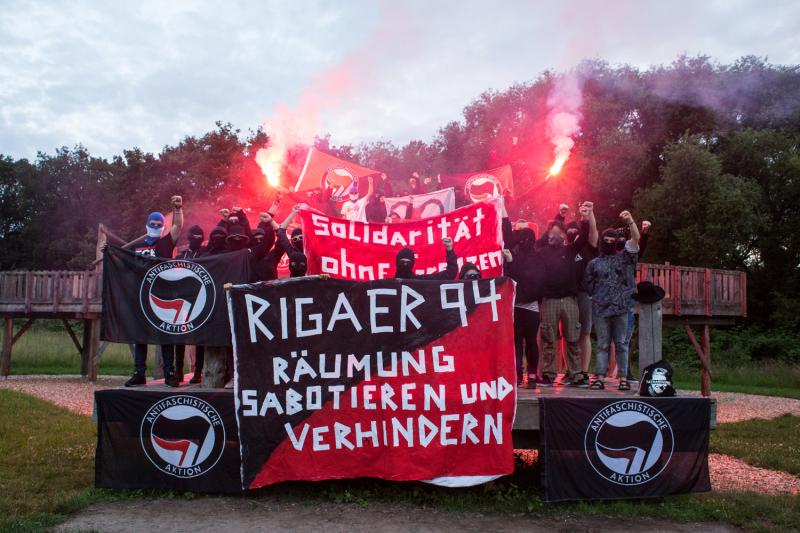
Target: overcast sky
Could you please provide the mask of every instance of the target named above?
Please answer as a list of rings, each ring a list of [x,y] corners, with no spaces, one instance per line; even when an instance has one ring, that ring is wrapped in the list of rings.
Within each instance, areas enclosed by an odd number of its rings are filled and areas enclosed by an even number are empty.
[[[680,53],[710,55],[724,63],[751,53],[781,64],[800,64],[800,2],[759,0],[625,1],[445,1],[373,2],[347,1],[219,2],[137,1],[35,2],[4,0],[0,6],[0,154],[33,158],[38,150],[52,152],[59,146],[82,143],[95,155],[110,156],[135,146],[155,152],[187,135],[208,132],[217,120],[228,121],[245,131],[275,118],[281,105],[313,131],[331,132],[335,143],[388,139],[400,144],[414,138],[430,140],[442,124],[459,118],[464,106],[486,89],[503,89],[517,81],[529,81],[546,69],[565,70],[585,57],[601,57],[614,64],[629,63],[640,67],[673,61]]]

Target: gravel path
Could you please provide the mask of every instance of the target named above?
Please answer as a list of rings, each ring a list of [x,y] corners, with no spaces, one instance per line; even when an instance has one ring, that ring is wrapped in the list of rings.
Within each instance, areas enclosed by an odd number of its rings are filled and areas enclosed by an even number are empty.
[[[82,415],[91,416],[94,390],[123,386],[126,377],[101,377],[95,385],[78,376],[12,376],[5,380],[0,380],[0,389],[10,389],[33,395]],[[772,494],[800,494],[800,478],[787,473],[754,467],[736,458],[721,454],[709,454],[710,473],[713,491],[750,491]],[[716,392],[714,396],[717,400],[717,423],[728,423],[757,418],[772,418],[788,413],[800,417],[800,400],[735,393]],[[538,453],[534,450],[523,450],[522,454],[526,462],[537,461]],[[681,390],[681,395],[696,395],[691,392]]]
[[[85,531],[122,532],[133,531],[194,533],[224,531],[309,531],[371,533],[378,531],[389,533],[434,531],[550,533],[556,531],[628,532],[634,531],[694,533],[698,531],[714,533],[739,531],[732,526],[720,523],[678,523],[664,520],[585,517],[577,514],[560,518],[549,518],[520,514],[495,514],[468,512],[451,512],[400,504],[361,505],[328,503],[312,504],[286,502],[276,497],[255,499],[237,498],[210,498],[199,500],[174,499],[161,501],[143,500],[127,500],[91,506],[58,527],[56,531]]]

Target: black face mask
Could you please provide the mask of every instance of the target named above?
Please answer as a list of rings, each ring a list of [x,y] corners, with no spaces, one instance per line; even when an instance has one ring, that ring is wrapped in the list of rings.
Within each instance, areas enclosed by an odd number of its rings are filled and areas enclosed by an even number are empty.
[[[306,275],[307,269],[307,260],[304,254],[296,252],[292,252],[289,257],[289,268],[291,277],[301,277]]]
[[[253,238],[253,244],[257,246],[258,245],[262,244],[264,239],[263,238],[263,237],[258,236]]]
[[[218,249],[224,248],[226,243],[226,236],[223,234],[215,234],[211,236],[210,240],[213,248]]]
[[[193,251],[198,251],[201,247],[203,239],[203,235],[189,235],[189,249]]]
[[[617,249],[617,242],[611,242],[601,241],[600,246],[600,250],[602,254],[607,255],[611,255],[616,253]]]
[[[549,237],[548,242],[549,245],[556,248],[561,247],[564,245],[564,237],[560,235],[555,235],[557,236],[553,236]]]
[[[480,272],[472,271],[468,271],[463,277],[463,279],[468,280],[474,280],[481,279],[481,275]]]
[[[413,274],[414,258],[414,254],[412,250],[408,248],[404,248],[397,254],[396,263],[396,273],[395,277],[402,278],[411,278],[415,275]]]
[[[575,242],[579,236],[579,232],[577,231],[569,231],[571,232],[567,232],[567,241],[571,243]]]

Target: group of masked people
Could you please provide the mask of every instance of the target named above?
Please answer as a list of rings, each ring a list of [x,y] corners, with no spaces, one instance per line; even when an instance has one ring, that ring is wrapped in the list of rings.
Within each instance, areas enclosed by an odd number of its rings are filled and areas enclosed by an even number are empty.
[[[578,207],[579,218],[566,222],[569,207],[564,204],[539,238],[531,224],[521,219],[513,227],[504,209],[503,225],[505,273],[518,283],[514,312],[514,327],[518,385],[532,388],[555,385],[557,379],[556,346],[559,338],[564,338],[566,366],[563,383],[582,388],[605,389],[612,343],[617,363],[620,390],[629,390],[632,379],[629,362],[629,347],[634,325],[633,319],[636,265],[646,243],[650,222],[644,221],[641,232],[629,211],[623,211],[619,216],[619,226],[598,231],[592,202],[585,202]],[[596,367],[594,375],[590,380],[589,369],[592,351],[591,333],[593,326],[597,341]],[[539,347],[537,333],[541,340],[543,358],[539,374]]]
[[[307,259],[304,253],[302,228],[287,229],[303,204],[296,204],[291,212],[280,225],[274,219],[280,201],[280,197],[268,211],[260,213],[257,227],[252,228],[246,212],[238,207],[220,210],[220,219],[209,233],[207,241],[203,227],[192,225],[185,234],[189,245],[174,257],[188,260],[242,250],[249,250],[251,281],[270,281],[278,278],[278,265],[286,253],[290,277],[301,277],[307,274]],[[139,255],[172,259],[183,227],[183,199],[175,195],[172,199],[173,210],[170,231],[164,232],[166,217],[160,212],[151,212],[146,221],[146,235],[125,246]],[[422,274],[415,272],[415,252],[408,247],[397,252],[395,277],[409,279],[454,279],[457,275],[468,280],[480,276],[480,270],[472,263],[464,263],[459,274],[457,258],[450,238],[443,239],[446,268],[440,272]],[[161,345],[165,385],[176,387],[184,381],[185,345]],[[148,348],[147,344],[135,344],[134,349],[134,373],[125,386],[132,387],[146,384],[146,364]],[[201,383],[205,356],[205,347],[196,346],[195,363],[189,383]],[[232,352],[228,349],[226,382],[229,387],[232,376]]]
[[[209,233],[207,243],[203,228],[197,225],[190,226],[185,235],[189,245],[174,258],[189,260],[241,250],[248,250],[252,281],[268,281],[278,278],[278,265],[285,253],[288,257],[289,269],[292,277],[305,276],[308,262],[303,252],[302,228],[296,228],[287,234],[287,228],[299,209],[297,205],[282,224],[278,225],[273,218],[278,206],[278,201],[269,210],[260,214],[258,226],[252,228],[245,211],[241,208],[225,209],[220,210],[220,220]],[[172,224],[168,232],[163,231],[166,218],[161,212],[149,213],[145,225],[146,235],[124,246],[138,255],[172,259],[183,227],[183,199],[179,196],[172,196]],[[185,345],[161,345],[163,363],[164,381],[166,385],[176,387],[184,380],[184,367]],[[125,385],[131,387],[146,384],[145,374],[148,345],[137,343],[134,347],[134,373]],[[197,345],[193,373],[189,383],[201,383],[205,356],[205,347]],[[227,360],[227,382],[232,378],[232,352],[228,349]]]
[[[649,223],[645,222],[641,233],[628,210],[619,214],[623,228],[608,228],[599,234],[591,202],[584,202],[578,209],[579,219],[567,222],[568,207],[564,204],[539,239],[532,224],[518,220],[514,228],[503,206],[504,271],[518,283],[514,314],[514,334],[518,385],[533,388],[539,385],[552,385],[556,379],[556,341],[562,335],[566,345],[567,380],[572,386],[602,388],[608,369],[611,342],[615,347],[621,390],[629,389],[628,347],[633,329],[633,295],[635,291],[635,266],[646,240]],[[238,207],[220,210],[220,220],[209,233],[207,243],[203,228],[195,224],[187,230],[188,246],[176,256],[188,260],[240,250],[248,250],[253,281],[277,280],[279,264],[286,253],[291,278],[306,276],[307,268],[301,228],[287,229],[303,204],[296,205],[280,226],[274,219],[280,200],[280,196],[270,209],[260,214],[257,226],[253,229],[245,211]],[[183,199],[173,196],[172,228],[164,232],[165,216],[157,212],[150,213],[146,222],[146,235],[126,246],[137,254],[172,259],[183,224]],[[443,238],[446,268],[439,272],[423,274],[415,272],[415,252],[407,247],[397,252],[395,277],[404,279],[467,280],[481,278],[480,268],[466,261],[460,269],[451,238]],[[181,345],[161,345],[165,385],[178,386],[183,380],[185,347]],[[147,345],[137,344],[134,349],[134,373],[125,386],[145,385]],[[191,383],[201,383],[204,360],[204,347],[197,346]],[[588,374],[591,352],[591,332],[593,324],[597,340],[596,374],[591,381]],[[543,357],[540,375],[537,335],[541,337]],[[228,378],[232,378],[232,353],[227,353]]]

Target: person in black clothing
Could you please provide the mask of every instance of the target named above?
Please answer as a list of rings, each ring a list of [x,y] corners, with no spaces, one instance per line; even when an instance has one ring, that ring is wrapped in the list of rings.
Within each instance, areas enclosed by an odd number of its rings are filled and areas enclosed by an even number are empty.
[[[306,276],[307,271],[307,259],[304,253],[293,248],[288,254],[289,263],[290,277],[294,278]]]
[[[171,200],[173,211],[172,227],[168,233],[162,236],[165,218],[161,213],[155,212],[149,215],[146,224],[146,236],[129,244],[125,247],[140,255],[152,257],[171,258],[183,224],[183,199],[179,196],[173,196]],[[134,371],[132,376],[125,384],[126,388],[146,384],[146,374],[147,344],[135,344],[134,349]],[[178,385],[174,370],[175,345],[162,345],[162,355],[165,384],[174,387]]]
[[[544,245],[538,250],[544,272],[542,283],[541,322],[541,335],[544,358],[541,385],[551,385],[556,376],[555,357],[555,343],[559,326],[566,341],[568,370],[573,386],[588,387],[588,376],[582,373],[580,363],[580,354],[578,342],[580,333],[579,311],[577,302],[578,288],[575,258],[586,243],[589,231],[589,205],[583,204],[580,209],[582,219],[578,238],[571,243],[566,241],[566,229],[562,221],[556,219],[550,223],[547,231],[540,241]]]
[[[188,247],[184,250],[176,255],[176,259],[192,260],[203,255],[205,251],[202,245],[204,238],[204,233],[202,228],[197,225],[193,225],[187,232]],[[182,383],[184,379],[185,345],[175,345],[175,372],[178,383]],[[193,376],[189,382],[193,384],[200,383],[204,357],[204,346],[196,346],[195,351],[195,362]]]
[[[587,263],[598,255],[598,248],[599,234],[595,217],[593,211],[593,205],[590,201],[583,204],[589,209],[589,232],[587,242],[575,257],[576,265],[576,273],[578,284],[578,291],[577,300],[579,311],[580,331],[579,342],[581,361],[581,372],[588,375],[592,349],[591,339],[592,323],[592,303],[584,282],[584,274]],[[578,221],[571,221],[566,226],[567,241],[572,243],[580,236],[580,225]]]
[[[465,262],[462,266],[458,278],[460,280],[472,280],[481,279],[482,277],[481,273],[478,267],[474,263],[470,262]]]
[[[448,237],[441,239],[446,249],[446,270],[429,274],[418,274],[414,272],[415,255],[412,249],[405,247],[398,252],[396,258],[396,270],[394,278],[405,279],[436,280],[451,280],[455,278],[458,271],[457,257],[453,249],[453,245],[452,240]]]
[[[538,380],[539,349],[537,339],[540,321],[539,301],[542,295],[542,288],[544,273],[544,266],[540,255],[535,248],[536,234],[531,228],[521,228],[515,242],[516,253],[512,254],[509,250],[503,250],[505,274],[517,281],[517,292],[514,309],[514,333],[518,386],[523,386],[523,358],[527,365],[527,388],[536,388]]]

